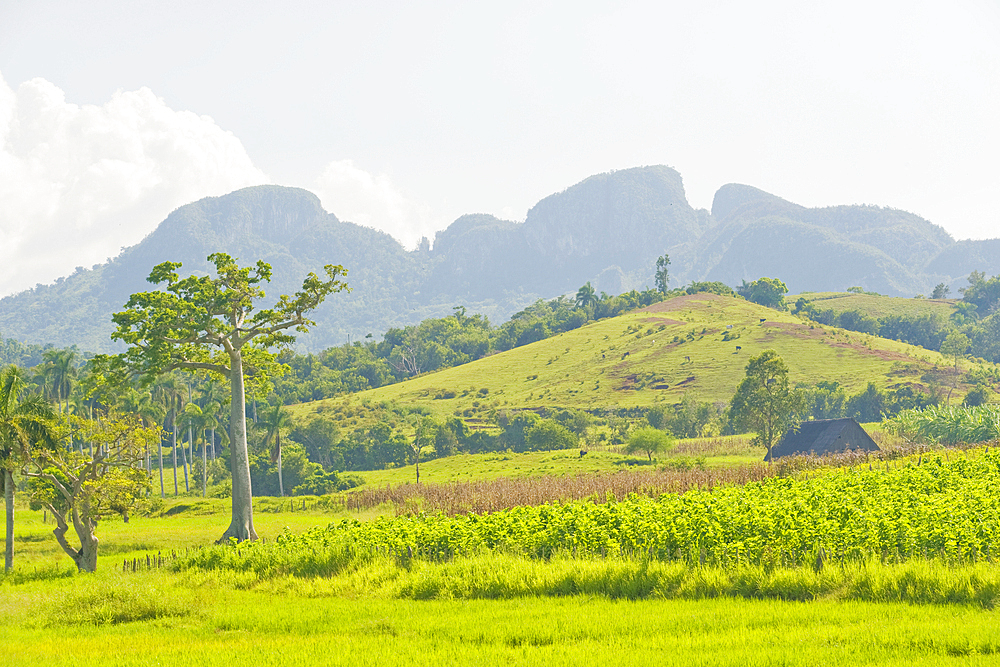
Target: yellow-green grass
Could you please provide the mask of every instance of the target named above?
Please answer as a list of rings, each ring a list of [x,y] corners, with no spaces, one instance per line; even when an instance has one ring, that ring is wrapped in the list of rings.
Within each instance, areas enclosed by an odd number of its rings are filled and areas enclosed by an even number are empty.
[[[422,405],[438,415],[470,415],[487,409],[561,407],[592,409],[651,406],[659,402],[677,403],[686,393],[701,401],[728,402],[743,375],[748,358],[766,349],[775,349],[790,367],[790,382],[811,384],[823,380],[839,382],[848,392],[859,392],[871,381],[882,388],[906,383],[924,387],[923,376],[937,365],[947,363],[939,353],[899,342],[811,323],[804,319],[738,299],[707,294],[680,297],[615,318],[597,322],[551,338],[459,366],[346,397],[292,406],[298,418],[326,410],[340,403],[394,401],[402,405]]]
[[[869,295],[844,292],[805,292],[800,294],[788,296],[785,301],[793,304],[801,296],[812,302],[820,310],[831,309],[838,313],[849,310],[861,311],[873,317],[881,317],[893,315],[909,315],[914,316],[936,314],[947,320],[955,310],[956,299],[923,299]]]
[[[229,524],[230,499],[184,497],[168,499],[161,510],[150,516],[132,516],[127,524],[117,517],[100,522],[96,533],[100,539],[98,569],[120,568],[123,560],[197,547],[213,543],[224,533]],[[41,511],[33,511],[21,505],[15,511],[14,561],[16,567],[37,568],[61,567],[71,568],[72,563],[57,544],[52,532],[55,527],[52,517]],[[287,529],[297,533],[347,515],[344,511],[316,509],[314,499],[306,499],[308,510],[300,510],[303,499],[254,498],[254,524],[260,538],[273,539]],[[368,518],[376,515],[375,511],[349,514],[353,518]],[[67,535],[71,542],[75,536],[72,527]]]
[[[0,598],[0,653],[10,665],[162,665],[185,666],[280,665],[459,665],[482,664],[537,665],[917,665],[952,664],[957,658],[970,665],[996,664],[998,621],[996,613],[969,606],[923,606],[853,602],[722,599],[630,601],[578,596],[505,600],[400,600],[319,598],[257,590],[244,591],[207,586],[192,588],[174,577],[152,574],[93,578],[22,586]],[[152,617],[130,622],[112,622],[125,606]],[[105,613],[89,619],[85,606],[99,606]]]
[[[645,456],[628,455],[612,450],[589,451],[587,455],[581,457],[577,449],[520,453],[506,452],[475,454],[460,454],[422,462],[420,466],[420,481],[427,483],[439,483],[548,475],[559,476],[612,472],[631,466],[650,465]],[[414,482],[416,478],[416,465],[408,465],[403,467],[354,473],[363,478],[366,484],[381,486]],[[742,452],[706,455],[702,462],[707,467],[718,467],[760,461],[764,458],[765,448],[751,447]],[[658,456],[651,465],[669,465],[683,455],[675,456],[668,454]],[[722,442],[732,438],[719,438]]]

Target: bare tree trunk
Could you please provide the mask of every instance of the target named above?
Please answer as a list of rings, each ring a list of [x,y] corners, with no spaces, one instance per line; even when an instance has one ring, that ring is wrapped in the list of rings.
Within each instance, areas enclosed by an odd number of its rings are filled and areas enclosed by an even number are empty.
[[[161,489],[161,499],[165,498],[164,478],[163,469],[162,437],[159,438],[158,445],[159,469],[159,477]]]
[[[280,442],[280,434],[276,434],[277,459],[279,483],[279,492],[281,497],[284,497],[282,462],[282,450]]]
[[[203,476],[202,485],[203,497],[207,497],[207,438],[204,437],[207,431],[203,431],[202,460]]]
[[[172,439],[172,450],[173,472],[173,477],[175,492],[175,497],[179,495],[177,472],[177,448],[176,425],[176,411],[172,411],[171,431]]]
[[[232,517],[231,524],[218,542],[223,543],[234,537],[238,541],[258,539],[253,524],[252,495],[246,429],[246,410],[242,360],[240,351],[230,349],[229,354],[230,358],[231,410],[230,435],[232,483]]]
[[[189,465],[187,457],[187,449],[183,442],[181,444],[182,465],[184,474],[185,490],[189,494],[190,490],[188,468]]]
[[[4,491],[6,523],[5,562],[4,569],[8,572],[12,569],[13,563],[13,540],[14,518],[14,486],[13,477],[11,471],[3,469],[3,487]]]
[[[66,554],[73,560],[80,572],[95,572],[97,568],[97,558],[99,541],[93,531],[94,527],[91,522],[81,520],[76,510],[72,510],[75,530],[81,543],[80,549],[75,549],[66,538],[68,527],[65,515],[58,512],[50,504],[49,508],[56,520],[57,526],[53,531],[57,541]]]

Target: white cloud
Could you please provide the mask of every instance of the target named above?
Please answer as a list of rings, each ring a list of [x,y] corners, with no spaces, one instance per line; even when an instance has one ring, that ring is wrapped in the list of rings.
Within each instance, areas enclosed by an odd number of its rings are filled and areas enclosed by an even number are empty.
[[[384,174],[374,175],[354,165],[351,159],[330,162],[316,182],[315,191],[320,198],[325,209],[334,213],[340,219],[385,231],[409,248],[414,248],[422,236],[432,239],[436,231],[447,225],[434,220],[429,205],[408,198],[395,188],[388,176]]]
[[[218,126],[210,117],[171,109],[148,89],[117,93],[102,106],[68,104],[61,89],[43,79],[33,79],[12,90],[0,75],[0,296],[69,274],[76,265],[90,266],[118,254],[122,247],[137,243],[176,207],[203,197],[223,194],[241,187],[269,181],[253,164],[239,139]]]

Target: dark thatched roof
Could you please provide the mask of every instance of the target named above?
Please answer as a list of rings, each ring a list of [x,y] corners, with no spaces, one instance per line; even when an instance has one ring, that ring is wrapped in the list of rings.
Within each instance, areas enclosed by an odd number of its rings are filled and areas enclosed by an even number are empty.
[[[849,450],[878,451],[879,447],[867,433],[853,418],[818,420],[802,422],[797,429],[790,429],[764,460],[769,460],[791,455],[810,454],[821,455],[844,452]]]

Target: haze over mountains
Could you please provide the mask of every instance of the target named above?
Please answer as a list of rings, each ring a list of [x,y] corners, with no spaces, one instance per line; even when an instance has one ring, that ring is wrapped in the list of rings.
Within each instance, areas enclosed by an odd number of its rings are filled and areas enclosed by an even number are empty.
[[[249,264],[261,258],[275,267],[269,296],[295,291],[306,273],[329,263],[345,265],[352,293],[333,295],[314,315],[319,326],[299,340],[302,349],[316,350],[449,312],[457,304],[500,321],[535,300],[573,292],[587,281],[611,294],[652,285],[656,257],[668,252],[673,286],[696,280],[719,280],[733,286],[765,275],[782,279],[793,292],[841,290],[854,286],[894,296],[926,294],[940,281],[957,290],[971,270],[1000,274],[1000,239],[957,242],[940,227],[912,213],[874,206],[803,207],[747,185],[727,184],[717,191],[711,212],[693,209],[686,200],[681,175],[667,166],[650,166],[596,175],[536,203],[522,224],[480,214],[464,215],[412,252],[384,232],[343,221],[322,209],[318,198],[305,190],[269,185],[246,188],[221,197],[203,199],[175,210],[144,240],[108,262],[0,300],[0,334],[26,342],[77,345],[89,351],[110,351],[111,313],[121,309],[130,293],[152,289],[145,279],[153,265],[168,260],[184,262],[184,270],[208,271],[207,254],[222,250]]]

